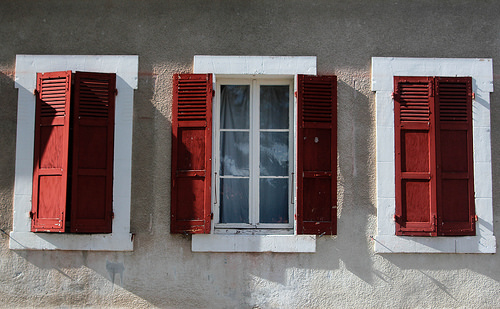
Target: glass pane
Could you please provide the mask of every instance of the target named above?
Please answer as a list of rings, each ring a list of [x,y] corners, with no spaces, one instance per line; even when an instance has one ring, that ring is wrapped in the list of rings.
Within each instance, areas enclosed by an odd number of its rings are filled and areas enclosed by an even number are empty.
[[[220,171],[221,176],[229,175],[234,176],[249,176],[249,132],[221,132],[220,145],[220,154],[221,158]]]
[[[260,132],[260,176],[288,176],[289,161],[288,146],[288,132]]]
[[[259,223],[289,223],[288,214],[288,178],[271,179],[267,178],[268,179],[260,179],[260,214]]]
[[[249,179],[236,179],[220,178],[220,223],[249,223]]]
[[[289,85],[283,86],[260,86],[260,129],[289,129]]]
[[[249,129],[249,101],[250,85],[221,85],[221,129]]]

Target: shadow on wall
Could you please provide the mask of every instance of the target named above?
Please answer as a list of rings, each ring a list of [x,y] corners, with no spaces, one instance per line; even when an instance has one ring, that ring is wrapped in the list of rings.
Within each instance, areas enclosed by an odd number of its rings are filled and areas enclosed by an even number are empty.
[[[16,124],[17,114],[17,91],[14,87],[14,73],[8,71],[4,72],[0,72],[0,92],[1,96],[0,103],[0,189],[0,218],[10,218],[7,220],[2,220],[0,228],[7,232],[11,227],[12,210],[15,167]]]

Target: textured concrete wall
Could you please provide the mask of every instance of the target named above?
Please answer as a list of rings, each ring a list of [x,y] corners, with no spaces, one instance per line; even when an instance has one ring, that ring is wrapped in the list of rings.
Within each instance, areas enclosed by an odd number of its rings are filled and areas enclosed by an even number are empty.
[[[376,232],[374,96],[370,90],[370,61],[372,56],[423,57],[493,57],[494,71],[498,71],[500,48],[500,1],[488,1],[207,1],[5,1],[0,1],[0,228],[7,233],[12,229],[12,202],[14,175],[17,92],[14,88],[15,54],[139,54],[139,87],[135,93],[133,155],[131,232],[135,233],[135,251],[125,253],[96,252],[12,251],[8,249],[8,236],[0,231],[0,307],[31,306],[92,306],[192,308],[252,308],[409,307],[500,307],[500,255],[406,254],[383,255],[374,253],[370,236]],[[171,99],[171,75],[176,72],[191,72],[193,56],[197,55],[298,55],[317,56],[319,74],[337,74],[339,79],[338,95],[339,215],[338,237],[319,237],[315,254],[229,253],[191,253],[190,237],[169,234]],[[497,92],[491,95],[492,154],[500,152],[500,81],[495,79],[494,85]],[[500,158],[493,155],[493,191],[495,235],[500,235]]]

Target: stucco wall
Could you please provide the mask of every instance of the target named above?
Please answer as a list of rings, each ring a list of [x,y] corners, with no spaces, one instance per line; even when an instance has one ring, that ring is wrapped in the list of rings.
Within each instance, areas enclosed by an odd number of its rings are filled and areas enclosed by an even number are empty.
[[[376,234],[375,154],[375,102],[370,87],[370,57],[439,57],[492,58],[496,73],[500,48],[500,3],[495,1],[130,1],[4,1],[0,5],[0,229],[0,261],[0,307],[45,306],[90,306],[196,308],[252,308],[413,307],[500,307],[500,256],[495,254],[375,254],[370,236]],[[172,73],[192,71],[193,55],[251,55],[316,56],[318,73],[338,75],[338,236],[318,238],[316,254],[244,253],[192,253],[190,236],[170,235],[170,169]],[[14,87],[15,54],[116,54],[139,55],[139,81],[134,100],[131,230],[135,235],[133,252],[42,251],[9,251],[7,234],[12,228],[12,215],[17,107],[17,91]],[[500,235],[499,157],[500,135],[499,80],[495,78],[491,102],[491,126],[495,236]]]

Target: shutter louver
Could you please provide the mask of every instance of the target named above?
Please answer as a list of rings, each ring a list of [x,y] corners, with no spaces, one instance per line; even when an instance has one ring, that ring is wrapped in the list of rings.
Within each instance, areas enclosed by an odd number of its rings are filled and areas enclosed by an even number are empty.
[[[337,231],[337,198],[336,193],[337,187],[336,183],[337,133],[337,76],[314,76],[298,75],[298,90],[297,94],[298,110],[298,131],[297,146],[298,152],[297,175],[297,234],[335,235]]]
[[[442,77],[436,79],[436,99],[438,103],[437,114],[439,121],[436,138],[437,144],[438,216],[439,235],[453,236],[466,235],[475,235],[475,218],[474,195],[472,137],[472,81],[470,77]]]
[[[31,216],[32,220],[31,232],[64,232],[65,226],[68,171],[68,149],[70,126],[70,105],[71,71],[61,72],[37,73],[37,82],[35,128],[34,163],[32,206]]]
[[[71,232],[84,233],[112,233],[112,212],[114,137],[114,119],[116,84],[116,74],[76,72],[75,78],[73,130],[72,179]]]
[[[396,235],[431,236],[436,236],[436,204],[435,161],[434,119],[431,115],[434,106],[432,78],[424,77],[394,77],[395,92],[394,99],[395,125],[396,175]]]
[[[184,233],[188,234],[205,233],[210,233],[211,221],[211,159],[212,151],[211,147],[212,141],[212,74],[175,74],[174,78],[172,122],[172,185],[171,208],[171,233]]]

